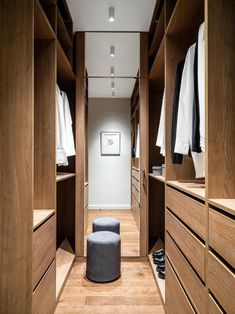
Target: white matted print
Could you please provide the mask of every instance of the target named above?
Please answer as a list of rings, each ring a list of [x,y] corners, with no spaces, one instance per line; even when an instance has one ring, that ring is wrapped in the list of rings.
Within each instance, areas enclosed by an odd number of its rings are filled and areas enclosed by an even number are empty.
[[[101,155],[120,155],[120,139],[121,135],[120,132],[104,132],[104,131],[100,133],[101,147]]]

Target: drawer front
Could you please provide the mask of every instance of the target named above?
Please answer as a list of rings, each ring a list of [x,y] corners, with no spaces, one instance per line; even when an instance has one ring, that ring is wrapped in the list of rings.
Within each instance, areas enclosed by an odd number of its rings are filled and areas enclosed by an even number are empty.
[[[132,187],[132,192],[134,195],[137,201],[140,203],[140,195],[139,190],[138,192],[133,184]]]
[[[173,212],[182,220],[203,239],[205,239],[206,225],[206,212],[205,205],[169,187],[166,187],[166,206]]]
[[[221,305],[223,309],[224,309],[226,313],[235,313],[235,299],[234,295],[235,287],[235,275],[216,257],[213,253],[209,252],[208,265],[208,285],[209,289]]]
[[[33,288],[34,288],[52,261],[55,257],[56,253],[56,227],[55,214],[50,219],[37,229],[33,234],[33,257],[32,274]]]
[[[205,280],[204,271],[204,265],[205,247],[181,222],[168,210],[166,210],[165,219],[166,229],[179,247],[183,253],[197,272],[202,279]]]
[[[54,260],[53,262],[45,274],[37,287],[33,293],[32,302],[32,313],[35,314],[50,314],[54,313],[56,305],[56,264]]]
[[[209,245],[215,249],[221,256],[235,268],[235,221],[220,213],[212,209],[209,209]]]
[[[132,179],[132,183],[138,192],[140,190],[139,181],[137,181],[133,176]]]
[[[223,314],[223,313],[219,307],[216,303],[211,295],[209,295],[209,314]]]
[[[166,258],[166,303],[165,301],[166,310],[167,314],[177,314],[175,313],[190,314],[195,313],[195,312],[192,307],[177,278],[170,264]]]
[[[138,181],[140,181],[140,172],[134,169],[132,169],[132,177],[133,177]]]
[[[135,197],[133,193],[132,194],[132,212],[136,223],[138,230],[140,227],[140,211],[139,204]]]
[[[194,305],[198,313],[204,313],[206,312],[205,308],[206,304],[206,292],[205,288],[191,267],[168,233],[166,233],[165,237],[166,249],[167,255],[180,279],[181,283],[184,287],[190,299]]]
[[[87,207],[88,205],[88,186],[85,186],[84,193],[84,207]]]

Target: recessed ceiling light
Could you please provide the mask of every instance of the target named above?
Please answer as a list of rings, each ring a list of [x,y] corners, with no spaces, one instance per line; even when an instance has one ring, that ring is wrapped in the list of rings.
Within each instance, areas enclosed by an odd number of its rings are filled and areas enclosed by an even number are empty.
[[[115,98],[115,92],[112,92],[112,98]]]
[[[110,48],[110,56],[113,57],[115,56],[115,48],[116,47],[112,46]]]
[[[114,11],[114,7],[109,7],[109,22],[114,22],[115,18]]]
[[[114,89],[115,87],[114,81],[112,81],[111,84],[111,89]]]
[[[110,69],[110,74],[113,78],[114,74],[114,69],[113,65]]]

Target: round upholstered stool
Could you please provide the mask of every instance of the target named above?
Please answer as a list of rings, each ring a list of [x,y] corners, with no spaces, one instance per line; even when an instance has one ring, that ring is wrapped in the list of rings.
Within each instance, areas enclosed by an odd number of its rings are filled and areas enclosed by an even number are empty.
[[[94,220],[92,224],[92,230],[93,232],[102,231],[107,231],[114,232],[118,234],[120,234],[120,224],[118,220],[114,218],[110,217],[100,217],[102,218],[98,218],[94,219]]]
[[[87,265],[86,274],[87,278],[93,281],[98,282],[107,282],[112,281],[120,277],[120,262],[121,258],[120,255],[121,245],[120,236],[116,233],[111,232],[107,231],[97,231],[99,232],[91,233],[87,238]]]

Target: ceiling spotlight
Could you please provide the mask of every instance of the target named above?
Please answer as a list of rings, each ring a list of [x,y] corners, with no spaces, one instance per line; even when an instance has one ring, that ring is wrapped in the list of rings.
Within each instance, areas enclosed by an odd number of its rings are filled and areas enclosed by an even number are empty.
[[[114,11],[114,7],[109,7],[109,22],[114,22],[115,18]]]
[[[112,46],[110,48],[110,56],[113,57],[115,56],[115,48],[116,47]]]
[[[114,81],[112,81],[111,84],[111,89],[114,89],[115,87]]]
[[[110,69],[110,74],[113,78],[114,74],[114,69],[113,65]]]
[[[115,98],[115,94],[116,93],[112,92],[112,98]]]

